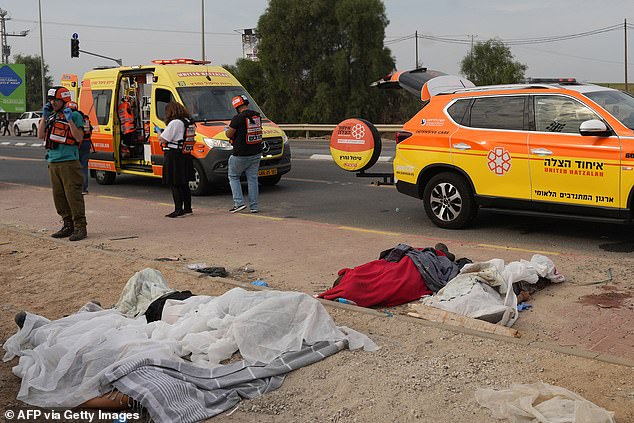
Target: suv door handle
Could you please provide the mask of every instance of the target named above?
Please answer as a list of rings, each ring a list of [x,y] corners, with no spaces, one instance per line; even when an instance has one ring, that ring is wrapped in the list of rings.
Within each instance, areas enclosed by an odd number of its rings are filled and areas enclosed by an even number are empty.
[[[536,155],[545,156],[554,154],[550,150],[543,148],[538,148],[536,149],[531,149],[531,153]]]
[[[467,144],[463,143],[460,143],[452,145],[453,148],[460,150],[466,150],[471,149],[471,146]]]

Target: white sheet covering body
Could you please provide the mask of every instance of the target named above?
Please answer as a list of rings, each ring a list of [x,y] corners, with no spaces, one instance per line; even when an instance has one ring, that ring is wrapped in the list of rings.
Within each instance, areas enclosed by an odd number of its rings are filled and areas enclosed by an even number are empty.
[[[238,350],[246,361],[268,363],[285,352],[301,350],[303,339],[307,342],[346,340],[350,349],[361,348],[371,351],[379,347],[366,336],[345,327],[339,328],[318,300],[302,293],[269,291],[251,292],[236,287],[219,297],[193,297],[186,301],[180,312],[182,316],[172,325],[159,321],[147,325],[144,316],[136,319],[127,318],[115,310],[81,312],[56,321],[49,321],[37,315],[28,314],[23,328],[5,342],[4,362],[20,355],[20,362],[12,371],[23,380],[17,399],[29,404],[44,407],[74,407],[89,399],[107,393],[112,387],[99,385],[99,378],[106,371],[131,358],[143,358],[182,360],[185,356],[198,365],[215,366]]]
[[[440,309],[510,327],[514,324],[518,317],[517,304],[517,299],[512,286],[515,282],[524,281],[534,284],[538,282],[539,276],[547,278],[552,282],[564,282],[564,277],[556,269],[552,261],[543,255],[536,254],[528,261],[515,261],[506,265],[502,259],[493,259],[488,261],[468,264],[462,268],[460,274],[446,284],[447,285],[431,297],[423,298],[423,303]]]

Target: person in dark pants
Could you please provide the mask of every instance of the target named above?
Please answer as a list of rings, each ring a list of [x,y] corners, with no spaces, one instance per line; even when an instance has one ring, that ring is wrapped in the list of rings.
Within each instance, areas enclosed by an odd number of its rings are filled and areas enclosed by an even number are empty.
[[[165,217],[174,218],[192,213],[191,202],[191,193],[189,187],[189,181],[193,180],[194,173],[191,153],[193,149],[195,129],[192,123],[190,114],[182,104],[171,101],[166,106],[165,111],[167,127],[159,134],[159,140],[164,152],[163,174],[162,176],[163,184],[171,186],[175,209]]]
[[[248,108],[249,100],[244,94],[232,98],[232,106],[236,109],[236,113],[226,130],[226,134],[233,146],[233,150],[228,162],[228,176],[233,197],[234,205],[228,212],[234,213],[244,210],[245,206],[240,179],[244,172],[247,182],[250,213],[259,213],[258,202],[259,197],[258,174],[262,151],[262,130],[261,117],[259,113]]]
[[[84,122],[81,114],[66,107],[71,99],[71,93],[64,87],[59,86],[49,89],[47,96],[48,102],[44,105],[38,127],[38,137],[45,141],[46,155],[56,211],[63,218],[63,227],[50,236],[57,238],[69,237],[70,242],[85,239],[87,235],[86,224],[85,205],[81,190],[83,181],[79,159],[78,145],[83,137],[83,128]]]
[[[92,130],[92,126],[88,116],[78,109],[78,105],[73,101],[68,102],[68,107],[73,110],[78,111],[82,116],[84,120],[83,134],[83,138],[79,146],[79,160],[83,176],[82,195],[88,195],[89,171],[88,164],[91,151],[93,151],[91,139]]]
[[[0,116],[0,131],[4,131],[2,133],[3,136],[8,134],[9,136],[11,135],[9,127],[10,123],[8,119],[8,117],[5,113],[5,115]]]

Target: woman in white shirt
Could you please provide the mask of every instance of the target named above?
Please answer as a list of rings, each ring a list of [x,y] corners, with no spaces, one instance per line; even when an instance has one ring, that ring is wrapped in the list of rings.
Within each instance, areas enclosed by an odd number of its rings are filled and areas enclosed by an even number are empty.
[[[172,101],[166,105],[165,111],[167,127],[159,136],[159,140],[164,152],[164,158],[162,179],[163,184],[171,186],[175,207],[174,211],[166,215],[165,217],[174,218],[192,213],[191,202],[191,193],[189,187],[189,181],[193,180],[194,175],[192,157],[188,152],[184,153],[184,147],[187,129],[192,124],[190,114],[182,104]]]

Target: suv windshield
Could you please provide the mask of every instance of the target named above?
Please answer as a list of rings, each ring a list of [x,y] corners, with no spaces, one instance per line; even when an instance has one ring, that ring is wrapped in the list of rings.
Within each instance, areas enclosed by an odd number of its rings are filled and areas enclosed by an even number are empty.
[[[244,89],[240,86],[220,87],[214,87],[207,86],[203,87],[181,87],[177,88],[178,93],[188,111],[192,114],[192,118],[197,122],[208,121],[224,121],[229,120],[237,114],[231,104],[231,100],[234,96],[241,95],[246,95],[249,100],[249,109],[259,112],[264,117],[263,113]]]
[[[634,97],[627,93],[615,90],[604,91],[599,91],[583,93],[583,94],[602,107],[627,127],[634,130]]]

